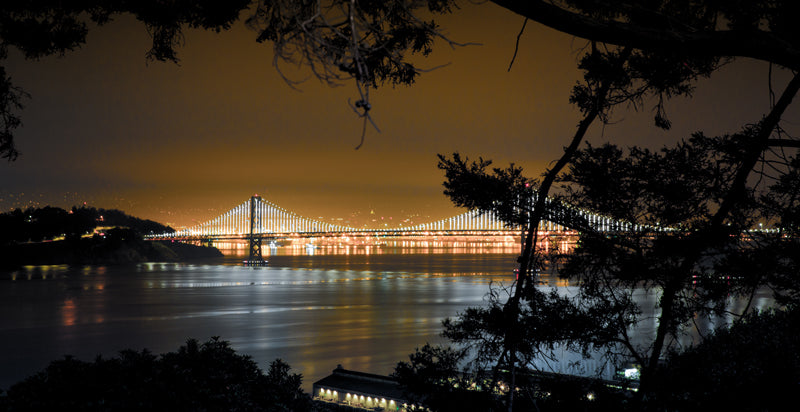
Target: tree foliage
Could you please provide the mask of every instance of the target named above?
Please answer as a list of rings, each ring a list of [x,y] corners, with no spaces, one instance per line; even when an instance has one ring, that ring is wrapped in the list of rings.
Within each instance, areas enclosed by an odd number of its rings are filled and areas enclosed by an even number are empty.
[[[50,410],[99,410],[108,411],[149,410],[236,411],[307,411],[312,409],[310,397],[301,390],[302,376],[290,373],[289,365],[279,359],[273,361],[267,374],[263,373],[249,356],[237,354],[228,343],[215,337],[203,343],[190,339],[176,351],[157,356],[148,351],[123,350],[118,357],[108,358],[99,357],[91,363],[70,357],[54,361],[42,371],[12,386],[0,401],[7,411]]]
[[[643,2],[631,0],[610,2],[589,0],[492,0],[497,4],[529,19],[566,33],[603,43],[631,47],[664,56],[679,54],[694,56],[747,57],[774,63],[793,70],[800,69],[800,33],[793,21],[799,6],[791,0],[744,0],[724,1],[702,0],[656,0]],[[680,60],[671,60],[670,67],[675,68],[687,62]]]
[[[690,92],[692,80],[712,72],[720,63],[736,57],[748,57],[766,61],[794,70],[800,69],[800,48],[796,26],[791,19],[800,7],[790,0],[774,1],[743,1],[673,0],[602,2],[591,0],[493,0],[497,4],[523,17],[590,41],[631,51],[629,76],[643,77],[659,97],[654,118],[659,127],[671,127],[663,106],[664,99]],[[255,41],[272,43],[276,67],[280,71],[279,61],[308,66],[319,79],[332,83],[353,79],[359,95],[351,108],[368,123],[371,107],[369,91],[381,84],[411,85],[426,68],[415,56],[427,56],[432,52],[437,38],[452,47],[460,44],[444,36],[434,16],[455,12],[459,9],[457,0],[327,1],[257,0],[246,14],[246,21],[255,32]],[[76,2],[44,1],[11,2],[0,7],[0,59],[5,59],[10,48],[17,48],[29,60],[69,52],[84,43],[90,26],[104,24],[121,14],[132,14],[145,25],[154,42],[146,57],[161,61],[178,61],[177,48],[183,43],[183,28],[201,28],[219,31],[228,29],[251,4],[250,0],[104,1],[85,0]],[[13,85],[9,76],[0,70],[0,155],[13,161],[17,155],[12,133],[21,123],[17,113],[26,94]],[[576,93],[578,106],[585,110],[589,96],[590,89],[581,89]],[[629,89],[625,101],[637,103],[634,89]],[[603,72],[598,65],[591,72]]]
[[[414,353],[409,356],[409,362],[399,362],[396,367],[393,376],[403,388],[408,400],[415,404],[423,404],[435,411],[489,410],[497,404],[494,394],[496,389],[488,379],[482,379],[480,375],[472,375],[461,372],[461,364],[467,356],[467,351],[427,344],[421,348],[417,348]]]
[[[761,160],[776,172],[748,182],[741,180],[752,172],[754,155],[763,152],[765,121],[732,135],[710,138],[699,133],[673,147],[656,152],[635,147],[625,151],[610,144],[565,154],[570,172],[560,177],[562,200],[637,226],[638,232],[606,234],[583,227],[577,248],[563,259],[560,274],[580,284],[579,292],[569,300],[545,299],[529,280],[516,282],[514,294],[507,300],[490,299],[490,308],[469,308],[454,321],[446,321],[444,335],[457,344],[474,348],[475,361],[486,369],[493,358],[497,365],[532,367],[532,360],[556,343],[579,349],[602,348],[611,360],[630,359],[643,366],[642,393],[652,389],[651,379],[666,351],[673,350],[698,317],[727,316],[726,302],[732,295],[750,299],[759,287],[772,287],[784,302],[797,298],[796,272],[800,251],[791,225],[797,208],[795,155],[766,156]],[[456,156],[441,163],[447,171],[446,192],[456,204],[492,210],[506,197],[489,198],[503,190],[485,188],[498,183],[511,169],[485,171],[486,160],[470,165]],[[633,295],[638,288],[650,291],[658,299],[658,326],[652,340],[641,340],[636,327],[649,322]],[[563,335],[534,333],[549,328],[575,329],[581,332]],[[451,195],[451,188],[467,187],[457,182],[484,182]],[[770,232],[750,231],[759,223],[781,229]],[[541,254],[533,248],[532,262],[541,265]],[[555,310],[555,321],[539,311]],[[528,235],[537,230],[532,217]],[[550,202],[539,216],[546,216]],[[535,216],[536,206],[529,216]]]
[[[662,355],[695,318],[725,311],[724,300],[730,294],[751,295],[758,286],[773,286],[784,300],[796,299],[798,197],[796,141],[781,128],[781,119],[800,88],[800,76],[794,75],[766,114],[741,130],[717,138],[699,134],[657,153],[638,147],[627,151],[612,145],[582,146],[592,123],[610,121],[617,107],[653,105],[655,126],[670,128],[665,102],[675,96],[689,96],[697,80],[711,75],[722,65],[741,57],[753,58],[795,71],[800,70],[800,30],[793,20],[800,6],[790,0],[662,0],[609,2],[592,0],[493,0],[497,4],[531,20],[588,40],[579,64],[585,75],[569,96],[582,115],[562,157],[538,180],[525,178],[517,167],[489,169],[489,161],[471,162],[459,156],[439,159],[447,179],[446,192],[459,206],[497,212],[511,225],[520,225],[526,233],[518,280],[504,301],[496,293],[486,308],[471,308],[446,325],[445,333],[457,344],[470,346],[478,364],[508,371],[512,388],[516,385],[517,368],[529,368],[531,359],[555,343],[607,349],[609,354],[631,357],[643,364],[642,393],[649,393]],[[274,43],[275,59],[307,65],[319,78],[331,82],[353,79],[359,94],[352,109],[369,123],[370,90],[382,84],[412,84],[421,70],[413,56],[430,54],[437,38],[452,46],[430,16],[458,10],[455,0],[403,1],[317,1],[259,0],[248,21],[259,41]],[[68,7],[59,2],[23,2],[3,9],[0,52],[15,46],[30,58],[67,51],[84,41],[86,27],[75,17],[83,10],[98,24],[117,13],[132,12],[153,31],[152,59],[171,60],[183,25],[223,29],[247,3],[234,3],[219,21],[202,18],[222,1],[196,3],[172,2],[162,11],[163,2],[80,2]],[[547,217],[551,190],[560,183],[564,199],[635,224],[641,232],[609,235],[583,227],[578,248],[562,262],[562,273],[582,282],[578,295],[570,299],[537,291],[533,276],[543,259],[539,250],[539,222]],[[632,299],[632,289],[641,286],[658,298],[657,332],[649,343],[634,343],[628,332],[642,321],[641,310]],[[10,158],[16,155],[10,133],[20,122],[6,115],[0,153]],[[6,105],[0,105],[0,114],[15,112],[23,95],[6,80]],[[778,233],[749,231],[759,223],[778,228]],[[5,33],[14,28],[35,34],[23,37]],[[567,326],[557,333],[547,328],[558,320]],[[430,351],[420,354],[422,363],[439,356]],[[508,391],[507,408],[513,409],[515,390]],[[425,372],[413,363],[405,371]],[[719,282],[721,276],[735,278],[736,282]],[[526,194],[537,191],[534,203]]]
[[[569,33],[587,33],[593,44],[581,62],[586,82],[573,90],[572,99],[584,116],[562,158],[535,184],[537,201],[529,211],[524,199],[510,207],[505,200],[518,184],[499,185],[510,171],[525,180],[516,168],[487,170],[489,161],[465,162],[457,155],[439,160],[446,173],[445,192],[457,205],[486,210],[502,207],[521,212],[527,237],[512,295],[500,303],[490,298],[489,308],[471,308],[445,323],[445,335],[457,345],[473,348],[474,360],[487,369],[491,360],[511,371],[533,367],[531,360],[556,343],[579,349],[600,348],[614,361],[632,360],[643,366],[641,395],[654,390],[653,378],[663,357],[700,318],[728,315],[726,303],[729,296],[741,296],[747,301],[759,287],[773,287],[786,301],[797,297],[797,242],[787,235],[796,212],[796,154],[771,147],[797,147],[797,143],[780,128],[780,119],[797,92],[800,80],[793,78],[765,117],[733,134],[710,138],[700,133],[660,152],[634,147],[627,151],[610,144],[578,150],[589,125],[597,119],[607,123],[614,108],[624,103],[639,107],[648,96],[655,97],[655,125],[666,129],[671,125],[664,111],[665,99],[690,92],[698,76],[711,75],[720,64],[739,56],[757,57],[789,68],[795,37],[778,15],[793,10],[790,4],[758,2],[756,17],[746,20],[741,8],[730,8],[715,2],[670,1],[641,4],[590,2],[499,2],[532,19],[554,24]],[[544,261],[538,249],[538,225],[555,202],[546,201],[556,180],[562,185],[562,200],[634,225],[639,232],[606,234],[582,226],[577,249],[561,261],[560,273],[581,285],[577,294],[566,300],[548,299],[532,285],[533,270]],[[649,323],[633,295],[640,288],[656,297],[658,326],[651,339],[635,338],[638,325]],[[766,31],[779,47],[754,53],[725,40],[729,35],[761,42]],[[548,327],[576,328],[583,332],[562,336],[533,333]],[[540,313],[541,307],[558,310],[559,326]],[[760,223],[780,230],[772,233],[749,231]],[[607,37],[620,30],[628,30],[629,36]],[[513,390],[506,401],[510,411],[514,404]]]
[[[439,168],[445,172],[444,194],[448,196],[456,206],[479,211],[493,211],[504,222],[511,227],[524,224],[531,209],[521,200],[531,198],[534,193],[532,186],[536,181],[530,181],[522,175],[522,169],[512,164],[507,168],[492,168],[491,173],[487,173],[487,169],[493,162],[482,159],[471,162],[467,159],[462,159],[460,154],[454,153],[451,159],[439,154]]]
[[[665,367],[655,377],[657,391],[652,394],[654,404],[659,404],[663,410],[697,411],[715,409],[754,410],[780,410],[794,400],[800,379],[800,358],[795,354],[800,353],[800,316],[796,307],[786,311],[769,311],[761,313],[752,313],[735,322],[731,328],[719,330],[699,345],[680,353],[672,353]]]
[[[285,0],[259,1],[254,14],[247,21],[258,33],[257,42],[269,41],[274,43],[275,57],[291,62],[308,65],[320,79],[333,82],[354,78],[360,86],[375,87],[380,83],[403,84],[412,84],[419,73],[415,65],[408,60],[408,55],[419,54],[426,56],[431,53],[434,39],[441,36],[434,20],[424,20],[418,16],[422,11],[440,14],[450,12],[454,2],[443,0],[434,0],[415,2],[398,0],[386,1],[342,1],[322,2],[316,1],[296,2]]]
[[[644,230],[617,236],[588,233],[581,236],[580,242],[561,270],[562,274],[581,283],[578,297],[592,314],[614,305],[615,317],[599,325],[613,330],[614,339],[627,348],[626,353],[646,368],[643,381],[653,373],[666,349],[692,327],[697,318],[716,316],[724,317],[729,309],[726,305],[731,295],[750,299],[759,287],[769,285],[780,272],[774,262],[796,265],[797,243],[786,239],[780,232],[750,232],[763,215],[762,206],[750,192],[727,217],[724,225],[714,225],[721,206],[732,190],[748,136],[746,131],[742,134],[713,138],[697,134],[687,141],[656,153],[634,147],[626,154],[614,146],[589,147],[578,156],[563,181],[571,185],[566,192],[571,200],[604,214],[639,224]],[[642,321],[641,310],[631,297],[636,287],[656,291],[660,310],[658,328],[653,341],[638,346],[628,334]],[[764,259],[772,253],[773,259]]]
[[[571,296],[543,292],[530,283],[516,282],[514,291],[501,298],[502,289],[492,289],[486,307],[469,308],[444,324],[444,335],[458,347],[470,349],[471,368],[485,371],[520,368],[520,376],[537,365],[536,359],[554,359],[553,348],[567,348],[586,355],[605,357],[618,365],[627,360],[642,366],[640,394],[650,394],[658,388],[656,376],[667,353],[680,351],[682,338],[693,331],[698,321],[747,314],[758,289],[772,288],[780,302],[797,304],[798,284],[796,280],[800,244],[782,224],[791,222],[796,208],[794,186],[786,176],[795,175],[794,161],[785,164],[789,169],[780,179],[752,181],[723,220],[719,220],[720,209],[730,196],[756,130],[747,127],[742,133],[712,138],[698,133],[674,146],[655,151],[636,147],[624,150],[608,143],[599,147],[588,145],[574,155],[567,173],[559,178],[562,200],[637,226],[637,231],[607,233],[583,228],[574,251],[559,260],[559,274],[579,286]],[[483,168],[463,168],[458,180],[495,183],[506,173],[487,174]],[[657,328],[649,335],[653,320],[636,295],[644,291],[652,296],[657,306]],[[473,196],[503,193],[474,187],[458,195]],[[731,298],[746,302],[742,311],[731,313]],[[762,222],[782,230],[753,231]],[[480,204],[492,207],[496,204],[483,198]],[[510,379],[496,375],[492,379]]]

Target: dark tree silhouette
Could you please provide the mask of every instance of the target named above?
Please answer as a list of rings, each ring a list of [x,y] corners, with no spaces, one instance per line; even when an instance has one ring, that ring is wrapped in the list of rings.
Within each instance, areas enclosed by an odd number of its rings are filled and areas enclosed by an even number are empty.
[[[176,351],[157,356],[148,351],[122,350],[118,357],[106,358],[99,357],[92,362],[78,360],[69,356],[62,360],[52,361],[46,369],[10,387],[5,397],[0,398],[0,406],[9,411],[48,410],[58,409],[120,411],[148,409],[152,410],[302,411],[312,411],[311,398],[301,390],[302,376],[290,373],[290,366],[278,358],[271,363],[269,372],[265,374],[249,356],[237,354],[227,342],[215,337],[203,343],[191,339]]]
[[[467,309],[454,320],[444,322],[444,335],[458,346],[472,349],[471,373],[486,371],[490,377],[525,389],[525,382],[515,380],[516,367],[533,368],[535,359],[547,358],[554,347],[568,348],[587,354],[598,352],[616,364],[627,360],[642,366],[639,393],[642,408],[657,405],[658,381],[654,381],[667,353],[681,349],[680,338],[692,330],[698,320],[748,314],[757,289],[772,287],[780,302],[796,305],[799,290],[796,276],[800,253],[794,218],[797,214],[796,161],[789,165],[778,180],[751,181],[723,220],[719,216],[736,187],[742,161],[748,157],[748,143],[758,130],[751,127],[737,134],[713,138],[698,133],[686,141],[657,152],[634,147],[626,151],[610,144],[576,151],[567,173],[558,180],[563,190],[562,200],[638,226],[638,232],[601,233],[576,220],[575,227],[582,227],[577,248],[561,259],[560,275],[571,279],[579,285],[576,293],[569,298],[541,292],[530,282],[517,282],[513,291],[493,289],[488,307]],[[514,187],[508,184],[507,176],[519,172],[515,167],[486,173],[483,161],[470,164],[457,157],[444,165],[447,172],[459,171],[445,185],[448,190],[460,188],[463,182],[480,182],[451,196],[458,202],[470,202],[476,195],[485,209],[504,208]],[[652,318],[646,314],[634,295],[648,292],[658,306],[656,332],[651,336],[638,330],[651,328]],[[735,311],[728,304],[732,296],[746,303]],[[779,229],[772,231],[752,231],[760,222]],[[496,193],[494,201],[484,197]]]
[[[437,38],[452,46],[460,44],[444,36],[433,16],[459,10],[456,0],[331,1],[251,0],[222,1],[218,0],[130,1],[121,0],[103,1],[77,1],[6,2],[0,9],[0,60],[6,57],[9,48],[17,48],[29,59],[68,52],[84,43],[89,27],[84,16],[93,24],[104,24],[118,14],[129,13],[144,23],[154,42],[147,58],[163,61],[177,61],[177,48],[181,43],[184,27],[226,30],[252,2],[246,22],[257,32],[256,41],[273,43],[275,60],[308,65],[319,78],[332,83],[354,79],[359,96],[352,104],[353,110],[364,118],[364,127],[370,120],[370,89],[384,83],[411,85],[424,69],[408,57],[415,54],[429,55]],[[712,72],[718,59],[749,57],[773,63],[792,70],[800,70],[800,48],[798,30],[792,19],[800,6],[790,0],[742,0],[722,2],[706,0],[674,0],[603,2],[592,0],[495,0],[493,2],[523,17],[590,41],[634,51],[630,64],[641,63],[639,71],[647,76],[659,92],[655,121],[661,126],[669,127],[662,100],[673,95],[671,83],[677,78],[690,79]],[[25,93],[12,85],[8,76],[0,70],[0,155],[12,160],[17,156],[13,138],[13,130],[21,124],[17,114]]]
[[[537,0],[493,0],[493,2],[527,18],[563,32],[594,41],[664,54],[671,54],[677,51],[690,55],[703,56],[748,57],[774,63],[793,70],[800,70],[800,32],[794,20],[800,5],[790,0],[769,1],[763,0],[734,0],[730,1],[688,0],[626,1],[564,0],[560,1]]]
[[[495,0],[520,16],[588,40],[580,65],[585,72],[584,81],[574,89],[571,98],[582,114],[563,156],[539,180],[525,179],[515,167],[487,172],[488,162],[471,163],[458,157],[440,159],[447,176],[446,190],[457,204],[475,209],[504,211],[510,223],[523,223],[526,232],[517,285],[488,311],[465,315],[445,329],[451,338],[476,342],[468,333],[475,328],[482,331],[479,344],[494,351],[494,369],[510,371],[503,379],[516,387],[516,370],[545,346],[565,337],[539,333],[551,314],[561,307],[563,321],[587,333],[588,339],[574,340],[580,347],[621,345],[627,354],[643,361],[643,394],[650,390],[648,382],[673,336],[678,335],[694,310],[707,314],[726,290],[710,283],[702,291],[700,299],[687,295],[687,279],[733,274],[745,267],[756,271],[754,277],[737,286],[745,293],[762,284],[796,287],[790,275],[797,266],[797,245],[793,238],[748,233],[747,228],[760,221],[796,235],[797,187],[788,177],[797,176],[796,153],[785,149],[800,145],[780,127],[782,117],[800,88],[800,75],[794,75],[765,115],[737,133],[717,138],[695,137],[657,154],[638,149],[626,152],[612,146],[580,150],[590,124],[610,121],[617,106],[652,104],[656,127],[670,128],[664,104],[671,97],[689,94],[698,78],[712,75],[721,65],[741,57],[755,58],[796,72],[800,67],[800,27],[793,20],[800,6],[790,0],[668,0],[607,2],[592,0]],[[415,52],[427,56],[437,38],[452,46],[458,44],[444,37],[431,15],[456,11],[456,1],[322,1],[260,0],[248,20],[259,41],[273,43],[276,59],[308,65],[321,79],[331,82],[353,80],[359,93],[352,109],[364,119],[365,129],[370,119],[370,90],[382,84],[411,84],[423,70],[409,59]],[[596,207],[598,211],[643,224],[674,222],[679,230],[670,233],[653,229],[644,236],[615,237],[589,230],[582,234],[579,251],[564,263],[565,273],[582,278],[587,286],[582,292],[594,306],[560,300],[538,293],[531,277],[542,258],[538,250],[538,222],[549,214],[546,198],[561,178],[572,200]],[[154,30],[152,58],[171,61],[182,25],[223,29],[233,18],[210,22],[200,17],[216,2],[195,3],[171,2],[168,14],[157,8],[141,10],[131,2],[110,2],[114,7],[85,8],[97,23],[118,12],[132,12]],[[661,315],[653,345],[643,351],[625,343],[626,326],[636,322],[636,310],[618,289],[636,280],[645,280],[655,288]],[[57,1],[40,10],[25,1],[23,11],[36,11],[33,27],[58,22],[45,34],[65,34],[66,41],[56,42],[44,35],[29,51],[2,35],[4,47],[18,47],[29,57],[66,51],[83,40],[74,12],[47,14],[64,8]],[[538,190],[539,199],[534,205],[508,203],[531,186]],[[6,95],[5,113],[14,113],[22,93],[9,85]],[[16,155],[11,137],[2,137],[3,156],[11,158]],[[781,253],[776,259],[758,262],[768,250]],[[507,408],[513,410],[515,390],[508,391]],[[480,182],[487,191],[469,189],[470,182]],[[13,21],[24,20],[24,14],[4,13]],[[19,122],[14,120],[3,125],[9,134]],[[152,6],[164,3],[147,1]]]
[[[701,75],[710,75],[723,63],[735,57],[753,57],[793,69],[797,68],[795,30],[784,17],[796,6],[785,2],[754,2],[720,5],[710,2],[650,2],[646,5],[581,1],[563,2],[533,2],[496,2],[533,19],[594,41],[583,63],[587,85],[574,91],[573,100],[585,114],[563,157],[544,176],[543,182],[527,181],[540,190],[537,204],[513,204],[513,195],[525,180],[514,167],[487,172],[488,161],[470,163],[457,156],[441,159],[440,166],[446,173],[445,191],[457,205],[479,210],[518,211],[528,222],[524,253],[520,259],[520,278],[509,298],[494,311],[471,310],[446,325],[445,335],[459,343],[478,345],[478,355],[493,347],[497,365],[511,370],[512,383],[517,362],[523,363],[548,343],[523,331],[547,328],[546,316],[533,324],[526,323],[541,305],[556,307],[531,288],[530,270],[543,260],[536,250],[538,222],[549,213],[544,200],[563,168],[572,164],[571,181],[574,191],[572,200],[597,211],[638,223],[679,224],[680,234],[648,233],[644,244],[630,238],[628,243],[596,233],[584,233],[577,253],[568,260],[564,273],[584,280],[585,289],[576,319],[565,309],[562,324],[588,327],[582,338],[566,342],[584,348],[615,343],[644,366],[642,394],[650,390],[649,381],[671,339],[679,335],[693,315],[723,310],[719,304],[725,293],[751,294],[757,286],[769,284],[782,287],[784,295],[796,296],[797,287],[790,274],[797,266],[797,242],[781,237],[746,232],[760,220],[790,231],[797,207],[797,196],[790,177],[796,175],[795,153],[771,150],[775,147],[798,147],[798,142],[783,132],[778,123],[800,86],[800,79],[795,75],[764,118],[732,136],[709,140],[699,136],[659,156],[638,149],[627,157],[614,147],[583,151],[577,164],[578,149],[589,125],[595,120],[607,121],[611,109],[626,101],[639,105],[646,96],[656,96],[655,126],[667,128],[671,125],[664,112],[664,99],[690,92],[694,81]],[[657,333],[651,347],[635,348],[627,335],[629,327],[637,322],[638,310],[623,289],[646,279],[655,289],[661,311]],[[708,281],[699,297],[686,294],[692,278],[746,275],[747,279],[726,290]],[[752,204],[756,193],[761,193],[773,203]],[[749,184],[753,173],[760,173],[760,184]],[[518,223],[519,216],[507,213],[509,223]],[[595,322],[584,323],[585,315],[594,315]],[[510,391],[508,407],[512,408],[514,391]],[[781,183],[770,188],[768,181]],[[775,259],[763,259],[773,252]],[[702,261],[712,255],[712,263]]]
[[[655,376],[657,391],[653,394],[654,402],[662,406],[661,410],[697,411],[715,409],[754,410],[782,410],[785,405],[794,401],[800,376],[800,359],[792,354],[800,352],[800,313],[795,307],[787,311],[771,311],[759,314],[751,314],[739,320],[729,329],[720,330],[701,344],[682,353],[673,353],[666,367]]]
[[[489,410],[497,405],[496,396],[497,389],[490,380],[482,381],[479,376],[460,373],[460,365],[467,356],[467,351],[427,344],[410,355],[408,362],[398,362],[393,375],[398,381],[410,401],[415,404],[423,404],[435,411]]]

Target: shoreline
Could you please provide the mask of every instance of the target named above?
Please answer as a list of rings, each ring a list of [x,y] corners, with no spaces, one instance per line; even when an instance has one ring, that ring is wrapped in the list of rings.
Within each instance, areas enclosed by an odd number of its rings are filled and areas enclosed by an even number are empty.
[[[26,265],[54,265],[58,264],[81,265],[104,264],[120,265],[155,261],[164,262],[181,262],[199,259],[220,259],[225,256],[219,249],[209,246],[199,246],[177,242],[161,241],[145,241],[132,237],[122,237],[106,238],[94,237],[88,238],[36,243],[23,243],[0,246],[0,270],[14,270]]]

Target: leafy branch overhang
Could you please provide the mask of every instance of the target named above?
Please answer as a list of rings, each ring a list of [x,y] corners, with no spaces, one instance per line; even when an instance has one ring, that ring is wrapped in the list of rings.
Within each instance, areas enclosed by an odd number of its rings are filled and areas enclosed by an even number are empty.
[[[756,28],[743,29],[704,29],[681,24],[670,24],[668,30],[662,25],[645,26],[634,22],[591,17],[545,0],[491,0],[496,4],[522,16],[559,31],[583,38],[599,42],[649,51],[680,51],[689,55],[725,57],[747,57],[774,63],[793,70],[800,70],[800,48],[795,39],[784,37],[777,33]],[[628,7],[636,7],[634,3],[626,2]],[[620,3],[614,2],[616,7],[626,7]]]

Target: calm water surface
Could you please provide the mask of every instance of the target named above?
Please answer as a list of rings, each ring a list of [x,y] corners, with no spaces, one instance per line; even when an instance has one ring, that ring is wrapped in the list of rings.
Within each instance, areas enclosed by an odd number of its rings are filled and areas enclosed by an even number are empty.
[[[440,341],[441,320],[473,305],[481,305],[490,283],[510,283],[513,279],[512,271],[516,255],[510,248],[473,250],[410,248],[350,248],[306,250],[294,248],[272,248],[269,267],[251,268],[240,266],[241,256],[230,256],[222,261],[205,264],[150,263],[131,266],[32,266],[13,272],[0,272],[0,337],[0,388],[6,388],[66,354],[92,361],[97,355],[114,356],[120,349],[149,349],[156,354],[175,350],[190,337],[203,341],[215,335],[230,341],[238,352],[252,356],[264,369],[274,358],[282,358],[304,376],[304,388],[326,375],[339,364],[349,369],[388,374],[416,348],[428,342]]]
[[[511,284],[517,252],[515,247],[476,247],[323,247],[313,250],[297,247],[266,248],[270,266],[257,268],[241,267],[243,249],[229,250],[227,259],[205,264],[150,263],[131,266],[32,266],[13,272],[0,272],[0,388],[6,388],[67,354],[89,361],[100,355],[112,357],[121,349],[148,349],[157,354],[174,351],[190,337],[204,341],[215,335],[229,341],[238,352],[252,356],[264,370],[275,357],[287,361],[295,372],[303,373],[306,392],[313,382],[325,376],[340,363],[344,368],[389,375],[398,361],[407,360],[409,353],[428,342],[440,342],[441,321],[471,306],[482,305],[490,284]],[[656,330],[656,297],[644,291],[636,291],[635,297],[648,316],[638,332],[645,338]],[[540,278],[545,287],[557,287],[564,293],[572,293],[575,288],[545,273]],[[590,370],[557,368],[559,372],[584,373],[603,369],[606,375],[612,365],[585,363]],[[696,319],[698,326],[706,331],[729,319]],[[765,291],[751,303],[757,308],[765,308],[773,302]],[[740,311],[747,302],[730,301],[731,311]],[[572,356],[561,353],[562,365],[569,365]]]

